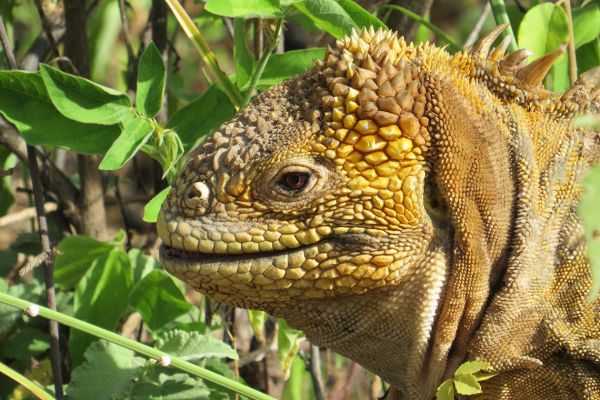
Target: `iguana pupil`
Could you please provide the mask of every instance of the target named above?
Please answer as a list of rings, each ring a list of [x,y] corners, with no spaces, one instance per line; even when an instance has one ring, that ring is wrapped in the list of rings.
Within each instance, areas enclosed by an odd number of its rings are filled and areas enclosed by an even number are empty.
[[[293,192],[300,192],[305,188],[307,184],[310,176],[306,173],[294,172],[289,173],[285,173],[282,177],[280,181],[286,190]]]

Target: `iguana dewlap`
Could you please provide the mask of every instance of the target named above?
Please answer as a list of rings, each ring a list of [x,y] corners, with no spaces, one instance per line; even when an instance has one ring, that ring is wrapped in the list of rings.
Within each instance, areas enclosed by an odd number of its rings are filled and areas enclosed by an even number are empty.
[[[558,52],[526,64],[527,52],[522,50],[506,55],[507,40],[490,49],[502,28],[497,28],[472,50],[452,55],[428,43],[416,47],[391,32],[366,30],[342,39],[308,73],[268,89],[193,152],[164,204],[156,227],[163,242],[160,261],[169,272],[216,300],[240,307],[267,310],[303,330],[313,343],[330,348],[362,364],[393,385],[395,399],[432,399],[438,386],[465,360],[480,359],[491,363],[498,376],[483,382],[483,399],[600,399],[600,300],[590,301],[591,274],[576,209],[582,176],[600,154],[598,135],[570,126],[574,116],[600,109],[600,68],[583,75],[568,92],[559,95],[545,91],[540,83]]]

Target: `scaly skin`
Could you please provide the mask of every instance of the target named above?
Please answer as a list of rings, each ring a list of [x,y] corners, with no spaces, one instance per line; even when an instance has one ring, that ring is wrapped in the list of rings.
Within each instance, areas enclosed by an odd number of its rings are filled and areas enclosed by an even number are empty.
[[[553,95],[539,85],[555,54],[524,67],[522,51],[504,56],[506,41],[490,52],[499,28],[472,50],[452,56],[430,44],[413,47],[389,32],[367,30],[341,40],[312,71],[267,90],[191,154],[189,162],[173,187],[156,224],[162,241],[161,262],[168,271],[214,299],[240,307],[267,310],[303,330],[312,342],[332,349],[364,365],[392,384],[394,398],[431,399],[437,386],[466,359],[489,361],[498,375],[484,382],[481,398],[526,400],[600,398],[600,301],[586,301],[592,280],[576,210],[582,175],[600,153],[597,137],[585,130],[569,127],[574,116],[599,109],[598,71],[586,74],[565,94]]]

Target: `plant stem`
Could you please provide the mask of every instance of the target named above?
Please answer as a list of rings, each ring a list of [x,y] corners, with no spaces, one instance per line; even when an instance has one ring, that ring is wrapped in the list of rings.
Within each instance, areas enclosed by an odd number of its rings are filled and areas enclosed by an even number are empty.
[[[275,400],[274,398],[235,381],[203,368],[183,360],[177,357],[171,356],[164,352],[142,344],[112,332],[53,310],[40,306],[39,309],[39,315],[45,318],[57,321],[64,325],[71,327],[139,353],[156,360],[168,355],[171,359],[171,365],[181,370],[229,389],[255,400]],[[17,298],[0,292],[0,303],[26,310],[34,303]]]
[[[502,32],[501,37],[505,37],[506,35],[510,35],[511,39],[508,49],[510,52],[518,50],[518,48],[513,30],[509,20],[505,5],[504,0],[489,0],[492,10],[493,15],[497,25],[507,23],[509,27]]]
[[[564,1],[564,6],[568,19],[569,40],[568,45],[568,54],[569,76],[570,84],[573,85],[577,79],[577,67],[575,46],[574,41],[573,20],[572,16],[570,0],[566,0],[568,1]]]
[[[54,397],[53,397],[37,384],[15,370],[4,364],[0,362],[0,372],[21,385],[34,395],[36,397],[41,400],[54,400]]]
[[[408,9],[401,6],[395,5],[387,5],[380,8],[385,9],[390,9],[398,11],[402,13],[411,19],[425,26],[433,32],[442,40],[447,43],[449,48],[453,51],[461,51],[461,46],[457,43],[449,36],[443,31],[421,16],[413,12]]]
[[[270,57],[277,44],[283,20],[283,18],[278,19],[274,34],[273,39],[269,45],[265,49],[257,67],[257,69],[253,75],[244,99],[242,105],[243,106],[247,105],[251,98],[254,91]]]
[[[181,27],[197,49],[205,62],[214,74],[219,85],[228,97],[237,110],[243,103],[243,98],[239,91],[220,67],[215,55],[211,50],[206,41],[200,33],[196,26],[182,6],[177,0],[165,0],[178,21]]]

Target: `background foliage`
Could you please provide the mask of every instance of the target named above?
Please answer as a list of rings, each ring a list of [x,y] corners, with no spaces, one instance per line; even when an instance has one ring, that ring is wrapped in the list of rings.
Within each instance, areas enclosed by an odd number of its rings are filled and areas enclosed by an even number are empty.
[[[476,37],[504,19],[509,19],[518,47],[532,50],[533,59],[570,43],[577,58],[573,64],[565,54],[558,59],[545,81],[548,88],[561,93],[570,86],[569,73],[576,67],[580,74],[600,63],[600,0],[576,1],[571,4],[535,1],[489,2],[473,0],[425,2],[389,1],[314,0],[199,0],[183,2],[193,21],[179,25],[162,0],[76,0],[68,11],[59,0],[7,0],[0,5],[0,14],[8,30],[7,39],[21,71],[12,71],[4,50],[0,50],[0,179],[0,292],[45,305],[44,272],[35,266],[53,264],[57,310],[131,338],[283,399],[374,398],[383,394],[387,384],[343,357],[310,345],[299,332],[259,311],[234,310],[213,304],[161,270],[157,260],[157,240],[152,223],[172,181],[191,150],[258,92],[308,69],[315,58],[323,57],[325,47],[354,28],[371,25],[401,30],[417,43],[434,39],[453,52],[472,44]],[[184,372],[152,362],[114,344],[62,326],[60,359],[66,392],[73,399],[166,398],[170,399],[233,398],[232,391]],[[10,368],[52,393],[48,323],[0,304],[0,369]],[[595,168],[586,179],[581,209],[596,277],[592,299],[600,289],[600,213],[600,168]],[[56,247],[50,252],[43,248],[34,218],[32,186],[23,142],[37,146],[51,243]],[[466,363],[440,387],[437,398],[448,399],[481,391],[478,382],[489,377],[486,364]],[[25,398],[32,395],[14,380],[0,376],[0,398]],[[586,116],[577,123],[598,127],[596,116]],[[412,23],[404,6],[413,8]]]

